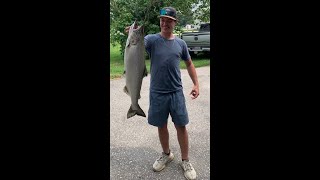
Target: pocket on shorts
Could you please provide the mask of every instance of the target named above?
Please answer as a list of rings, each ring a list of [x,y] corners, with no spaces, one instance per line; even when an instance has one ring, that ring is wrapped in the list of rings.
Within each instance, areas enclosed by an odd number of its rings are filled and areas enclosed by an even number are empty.
[[[176,108],[177,115],[181,116],[182,115],[187,115],[187,111],[186,106],[185,99],[184,95],[182,91],[178,92],[176,97],[177,103],[176,105],[177,109]]]

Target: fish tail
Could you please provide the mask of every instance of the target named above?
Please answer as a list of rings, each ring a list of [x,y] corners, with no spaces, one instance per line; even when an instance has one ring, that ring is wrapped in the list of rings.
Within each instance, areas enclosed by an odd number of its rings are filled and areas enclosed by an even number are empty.
[[[132,107],[132,105],[131,105],[127,114],[127,119],[129,119],[129,118],[134,116],[137,115],[141,116],[146,117],[145,113],[144,112],[138,104],[138,109],[137,110],[133,110]]]

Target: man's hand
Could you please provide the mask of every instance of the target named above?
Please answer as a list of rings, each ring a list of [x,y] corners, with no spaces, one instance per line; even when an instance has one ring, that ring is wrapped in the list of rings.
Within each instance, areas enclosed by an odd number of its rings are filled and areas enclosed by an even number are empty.
[[[126,27],[124,32],[127,34],[128,34],[130,27],[131,26],[128,26]]]
[[[192,99],[196,99],[199,95],[199,87],[197,86],[193,86],[193,88],[190,94]]]

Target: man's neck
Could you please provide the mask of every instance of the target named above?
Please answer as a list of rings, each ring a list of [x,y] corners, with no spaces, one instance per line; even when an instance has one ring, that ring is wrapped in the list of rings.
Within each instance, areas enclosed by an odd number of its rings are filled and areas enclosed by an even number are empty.
[[[161,32],[160,35],[166,39],[174,39],[174,34],[172,33],[167,33]]]

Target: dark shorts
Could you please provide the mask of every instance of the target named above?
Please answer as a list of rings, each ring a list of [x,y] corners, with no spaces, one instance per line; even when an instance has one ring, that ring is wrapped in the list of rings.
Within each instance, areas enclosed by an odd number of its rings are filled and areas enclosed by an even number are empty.
[[[178,126],[184,126],[188,124],[189,120],[185,102],[185,98],[182,90],[180,90],[175,92],[169,93],[158,93],[150,92],[149,98],[150,104],[149,110],[148,113],[148,123],[155,126],[160,127],[161,127],[167,123],[169,114],[172,118],[173,123]]]

